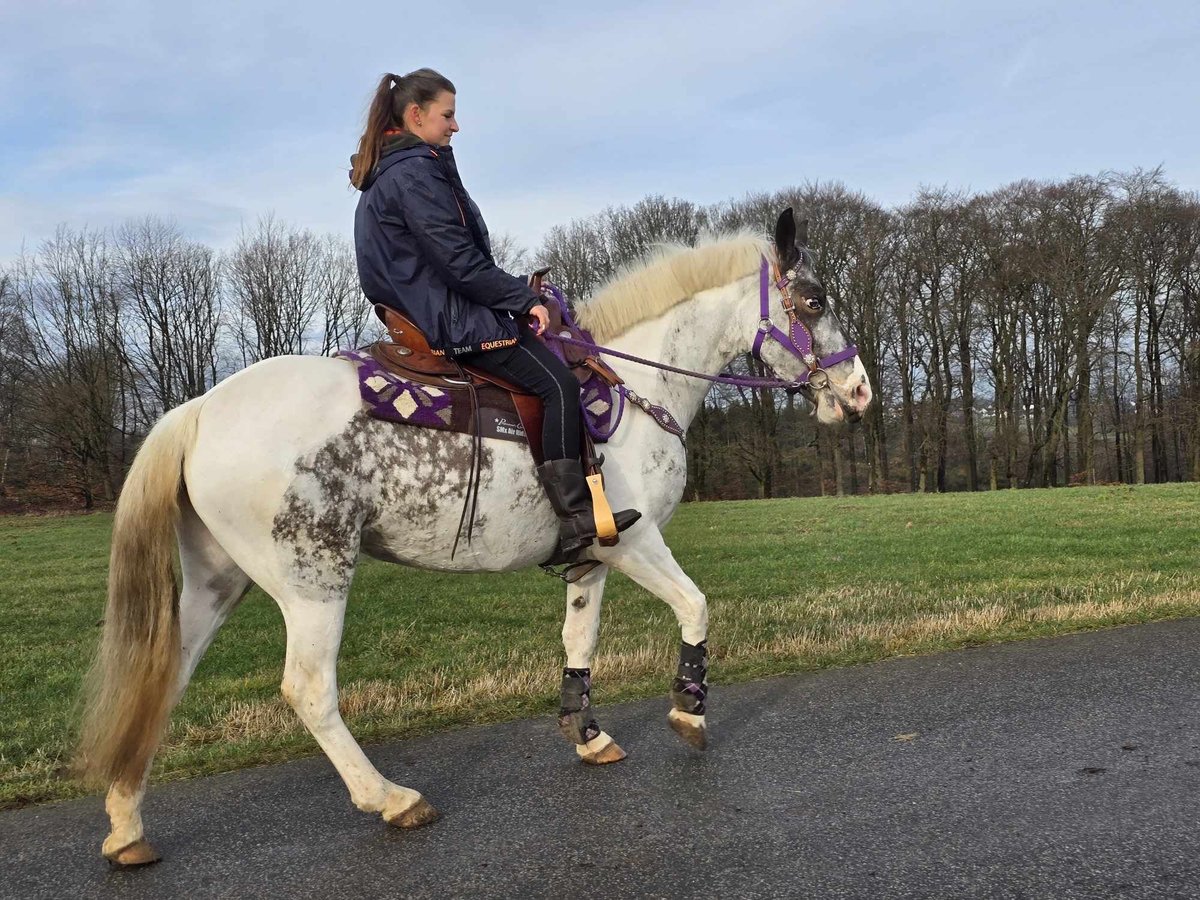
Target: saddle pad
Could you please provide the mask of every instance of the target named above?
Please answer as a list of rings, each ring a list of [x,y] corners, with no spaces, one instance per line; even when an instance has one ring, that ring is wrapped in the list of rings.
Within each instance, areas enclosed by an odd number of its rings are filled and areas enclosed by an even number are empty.
[[[613,387],[597,375],[593,375],[581,385],[581,403],[585,425],[594,442],[605,443],[614,433],[621,416],[623,401],[617,394]]]
[[[333,357],[348,360],[356,365],[362,401],[368,414],[375,418],[410,425],[472,434],[471,408],[467,389],[445,389],[404,379],[382,368],[367,349],[338,351]],[[482,437],[528,443],[524,427],[508,392],[494,386],[487,385],[477,389]]]
[[[554,340],[549,340],[545,343],[555,355],[576,373],[581,382],[580,402],[585,425],[593,441],[604,444],[612,436],[620,422],[624,409],[624,396],[607,381],[586,367],[585,361],[591,354],[586,350]],[[569,303],[560,288],[546,280],[541,286],[542,300],[550,314],[550,330],[562,337],[593,342],[591,334],[574,321]]]

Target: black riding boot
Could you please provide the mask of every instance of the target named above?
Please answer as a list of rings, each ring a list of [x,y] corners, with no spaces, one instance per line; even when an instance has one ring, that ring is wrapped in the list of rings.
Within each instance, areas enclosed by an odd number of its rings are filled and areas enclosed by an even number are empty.
[[[580,459],[559,459],[547,461],[537,468],[539,479],[559,520],[559,545],[549,564],[559,564],[575,561],[579,551],[590,545],[597,535],[590,490],[587,484]],[[635,510],[624,510],[613,514],[618,532],[626,530],[640,518],[641,513]]]

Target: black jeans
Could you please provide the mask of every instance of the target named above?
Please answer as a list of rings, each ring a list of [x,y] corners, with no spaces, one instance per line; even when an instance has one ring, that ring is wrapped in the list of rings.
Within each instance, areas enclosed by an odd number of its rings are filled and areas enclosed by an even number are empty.
[[[545,410],[542,439],[545,460],[578,459],[580,455],[580,383],[567,367],[540,341],[523,329],[518,344],[499,349],[464,355],[461,360],[534,392],[543,400]]]

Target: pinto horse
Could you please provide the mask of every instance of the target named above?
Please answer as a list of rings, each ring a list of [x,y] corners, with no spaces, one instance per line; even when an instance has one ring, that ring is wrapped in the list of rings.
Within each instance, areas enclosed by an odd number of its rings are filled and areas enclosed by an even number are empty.
[[[336,666],[349,587],[360,551],[387,561],[447,572],[502,572],[539,564],[554,551],[558,527],[526,448],[507,442],[483,440],[472,541],[453,550],[474,461],[472,436],[385,422],[365,416],[354,366],[336,358],[278,357],[257,363],[164,415],[147,436],[129,473],[115,516],[104,632],[92,676],[79,756],[83,774],[108,785],[106,807],[112,826],[101,852],[115,865],[138,865],[160,858],[144,837],[140,812],[149,770],[172,710],[216,632],[254,583],[277,601],[288,631],[282,693],[340,773],[356,806],[399,827],[416,827],[438,815],[419,792],[390,782],[369,761],[339,715]],[[667,247],[618,276],[577,311],[580,323],[618,354],[652,358],[670,370],[613,361],[633,394],[665,407],[685,430],[701,406],[710,382],[678,372],[714,376],[751,348],[777,375],[805,393],[822,425],[859,419],[871,400],[871,386],[813,271],[804,222],[799,235],[790,208],[779,217],[773,243],[745,235],[717,239],[693,248]],[[676,562],[661,535],[685,491],[686,455],[682,441],[633,407],[607,445],[606,486],[615,508],[638,508],[644,515],[614,546],[594,545],[585,553],[599,564],[567,589],[561,727],[585,762],[606,763],[625,755],[594,719],[588,693],[606,573],[615,567],[672,607],[683,641],[668,722],[688,743],[705,745],[707,599]],[[182,578],[179,591],[172,562],[177,545]]]

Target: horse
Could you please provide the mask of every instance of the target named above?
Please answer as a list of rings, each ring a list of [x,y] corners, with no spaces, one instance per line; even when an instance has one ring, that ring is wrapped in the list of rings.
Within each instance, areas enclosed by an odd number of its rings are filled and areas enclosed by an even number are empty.
[[[403,829],[430,823],[438,813],[419,792],[390,782],[371,764],[340,716],[335,672],[349,587],[360,552],[390,562],[447,572],[500,572],[520,569],[549,559],[557,542],[557,520],[538,482],[527,447],[488,439],[475,449],[472,436],[381,421],[365,415],[354,366],[336,358],[289,356],[261,360],[159,418],[135,456],[115,512],[104,628],[92,671],[77,760],[84,777],[107,786],[106,809],[112,825],[101,852],[115,866],[139,866],[161,858],[144,836],[140,812],[151,764],[170,714],[216,632],[254,583],[275,600],[283,615],[287,638],[281,692],[340,774],[355,806]],[[798,229],[790,207],[778,217],[773,242],[745,233],[709,239],[693,247],[665,246],[621,272],[576,310],[579,322],[616,354],[652,358],[669,369],[620,364],[628,396],[664,406],[685,429],[700,408],[710,383],[679,372],[715,376],[752,347],[775,374],[805,394],[820,425],[859,420],[872,399],[871,384],[813,269],[805,221]],[[584,762],[602,765],[625,757],[617,742],[596,724],[588,695],[606,574],[616,568],[673,608],[681,634],[680,664],[671,692],[670,726],[690,745],[706,746],[707,609],[705,596],[674,559],[661,534],[685,492],[686,452],[682,439],[633,407],[606,445],[605,485],[615,508],[637,508],[643,517],[612,546],[592,545],[584,556],[597,565],[568,586],[562,637],[566,655],[559,724]],[[461,505],[475,466],[476,514],[471,542],[457,548]],[[773,323],[768,304],[782,303],[790,323],[786,334]],[[178,550],[181,590],[172,562]]]

